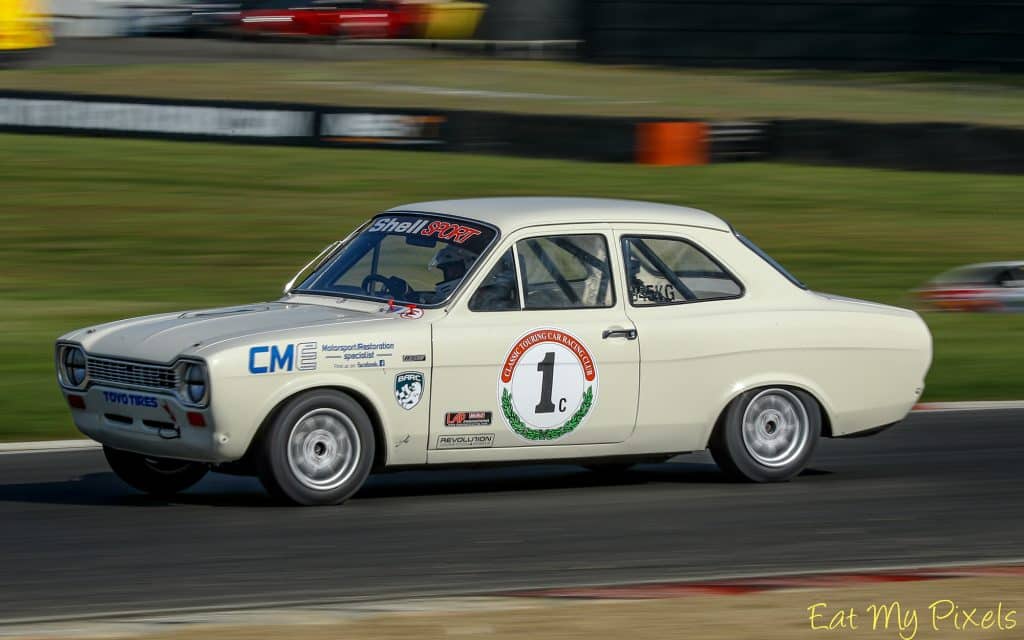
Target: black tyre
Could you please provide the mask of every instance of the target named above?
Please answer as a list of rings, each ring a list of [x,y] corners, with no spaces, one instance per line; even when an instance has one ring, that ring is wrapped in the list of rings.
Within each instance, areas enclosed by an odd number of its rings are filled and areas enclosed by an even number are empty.
[[[710,443],[712,456],[722,471],[736,479],[755,482],[777,482],[790,480],[804,469],[814,451],[821,432],[821,416],[819,404],[812,396],[800,390],[784,387],[770,387],[748,391],[736,398],[728,408]]]
[[[124,451],[105,446],[104,453],[109,465],[118,477],[131,486],[146,493],[159,496],[169,496],[185,490],[195,484],[210,471],[207,465],[193,462],[151,457]]]
[[[277,413],[262,440],[262,457],[259,474],[260,480],[271,494],[300,505],[333,505],[345,501],[363,485],[371,470],[375,453],[374,431],[369,416],[351,396],[335,390],[317,390],[302,394],[291,400]]]

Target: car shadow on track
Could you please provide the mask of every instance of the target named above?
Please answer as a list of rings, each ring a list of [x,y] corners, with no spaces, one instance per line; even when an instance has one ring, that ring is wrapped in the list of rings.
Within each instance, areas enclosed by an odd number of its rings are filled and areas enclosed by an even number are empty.
[[[264,492],[257,481],[246,478],[236,478],[211,474],[208,480],[202,481],[194,490],[168,499],[151,496],[138,492],[121,481],[111,472],[90,473],[71,480],[0,485],[0,502],[31,503],[61,505],[141,507],[151,507],[172,506],[184,503],[217,506],[277,506],[270,496]]]
[[[359,501],[380,499],[510,492],[515,493],[595,488],[616,489],[652,485],[701,486],[738,484],[719,472],[714,463],[673,461],[665,463],[640,465],[615,473],[593,472],[574,465],[538,465],[480,468],[404,471],[374,475],[353,499]],[[212,473],[194,488],[170,499],[147,496],[125,485],[112,472],[98,472],[63,481],[0,485],[0,502],[32,503],[66,505],[140,507],[162,507],[178,505],[236,507],[281,507],[280,503],[265,493],[257,480]],[[829,475],[828,471],[808,469],[801,476]]]

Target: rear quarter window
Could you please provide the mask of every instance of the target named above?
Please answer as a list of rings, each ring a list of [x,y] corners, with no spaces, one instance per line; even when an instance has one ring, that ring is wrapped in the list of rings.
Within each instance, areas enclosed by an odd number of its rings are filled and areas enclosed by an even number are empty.
[[[797,278],[778,262],[752,241],[734,229],[733,233],[740,242],[766,262],[793,284],[801,289],[808,290],[807,285]]]

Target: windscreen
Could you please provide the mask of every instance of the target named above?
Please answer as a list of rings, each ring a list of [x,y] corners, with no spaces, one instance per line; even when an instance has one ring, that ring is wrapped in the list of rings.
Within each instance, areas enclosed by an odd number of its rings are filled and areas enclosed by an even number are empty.
[[[345,296],[428,306],[444,303],[458,288],[467,274],[491,244],[496,236],[495,230],[478,222],[452,219],[441,216],[418,214],[386,214],[376,218],[338,252],[301,283],[295,292]]]
[[[993,284],[997,282],[1000,269],[989,266],[981,267],[973,266],[956,269],[945,273],[937,277],[934,282],[935,284],[946,285]]]

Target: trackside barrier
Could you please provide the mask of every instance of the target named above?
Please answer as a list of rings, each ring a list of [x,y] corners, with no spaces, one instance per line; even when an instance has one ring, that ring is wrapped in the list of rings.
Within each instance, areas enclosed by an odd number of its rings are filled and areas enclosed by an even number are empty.
[[[679,166],[706,165],[710,161],[708,126],[705,122],[642,122],[637,124],[636,135],[636,162],[642,164]]]
[[[925,170],[1024,173],[1024,129],[919,123],[888,124],[823,120],[786,120],[726,122],[678,121],[616,117],[565,116],[426,109],[409,109],[227,101],[177,100],[39,92],[0,91],[0,131],[12,132],[337,147],[446,151],[674,166],[753,160]]]

